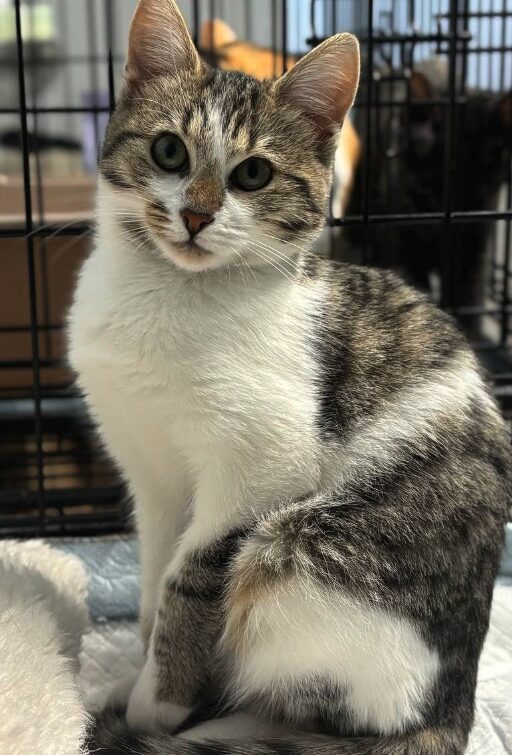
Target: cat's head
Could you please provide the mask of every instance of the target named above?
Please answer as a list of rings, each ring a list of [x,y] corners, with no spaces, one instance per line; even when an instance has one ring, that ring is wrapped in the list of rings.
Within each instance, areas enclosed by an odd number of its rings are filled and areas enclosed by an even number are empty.
[[[132,23],[125,84],[106,135],[100,167],[102,178],[99,205],[103,217],[109,216],[123,234],[144,252],[149,245],[180,267],[193,272],[240,263],[240,255],[249,265],[278,264],[295,253],[299,246],[308,246],[322,228],[328,198],[334,153],[342,122],[355,97],[359,73],[359,52],[357,40],[349,34],[336,35],[317,47],[277,81],[259,81],[238,72],[222,72],[209,67],[199,58],[174,0],[140,0]]]

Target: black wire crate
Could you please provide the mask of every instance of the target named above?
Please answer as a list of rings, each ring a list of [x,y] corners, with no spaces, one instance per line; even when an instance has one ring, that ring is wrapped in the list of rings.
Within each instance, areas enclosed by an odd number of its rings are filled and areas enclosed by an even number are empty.
[[[331,201],[317,252],[335,259],[393,268],[457,318],[489,372],[505,414],[512,417],[511,297],[512,143],[512,0],[180,0],[180,6],[205,60],[224,69],[239,68],[262,78],[280,75],[309,49],[336,31],[352,31],[360,38],[362,54],[361,86],[350,117],[344,126],[337,153]],[[129,527],[127,491],[97,437],[71,373],[66,364],[65,319],[77,272],[91,245],[96,164],[105,127],[121,84],[129,24],[136,0],[11,0],[0,2],[0,536],[68,535],[116,532]]]

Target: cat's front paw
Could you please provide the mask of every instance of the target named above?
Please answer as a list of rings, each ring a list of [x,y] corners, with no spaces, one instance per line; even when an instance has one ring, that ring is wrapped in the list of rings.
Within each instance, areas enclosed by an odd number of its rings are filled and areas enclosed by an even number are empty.
[[[140,674],[140,669],[133,669],[130,673],[115,682],[109,689],[106,695],[105,708],[116,710],[126,710],[128,705],[129,700]]]
[[[129,726],[136,730],[151,733],[164,730],[173,731],[186,719],[191,712],[191,708],[174,703],[156,699],[157,681],[154,660],[148,658],[131,693],[126,714],[126,719]]]
[[[160,731],[167,731],[171,732],[177,729],[180,724],[187,718],[192,710],[178,704],[139,698],[133,693],[128,706],[126,715],[126,719],[130,728],[143,732],[150,733],[156,733]]]

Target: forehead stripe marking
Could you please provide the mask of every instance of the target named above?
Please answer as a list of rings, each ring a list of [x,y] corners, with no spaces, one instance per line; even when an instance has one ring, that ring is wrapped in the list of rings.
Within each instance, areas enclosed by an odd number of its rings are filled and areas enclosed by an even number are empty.
[[[193,106],[189,105],[186,109],[183,115],[181,123],[181,128],[184,135],[188,133],[188,130],[192,119],[193,111]]]

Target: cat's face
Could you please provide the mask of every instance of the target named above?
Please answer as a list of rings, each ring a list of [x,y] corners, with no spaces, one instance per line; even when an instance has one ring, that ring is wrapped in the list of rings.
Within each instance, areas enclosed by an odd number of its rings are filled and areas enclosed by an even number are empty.
[[[279,267],[302,246],[309,246],[323,225],[337,135],[355,94],[359,68],[358,43],[348,35],[337,35],[304,59],[293,71],[276,82],[260,82],[242,74],[221,72],[208,67],[198,58],[175,4],[169,0],[141,0],[132,25],[126,85],[107,132],[100,169],[104,179],[100,196],[103,213],[111,213],[125,236],[143,249],[150,245],[184,270],[199,271],[231,264],[273,264]]]

